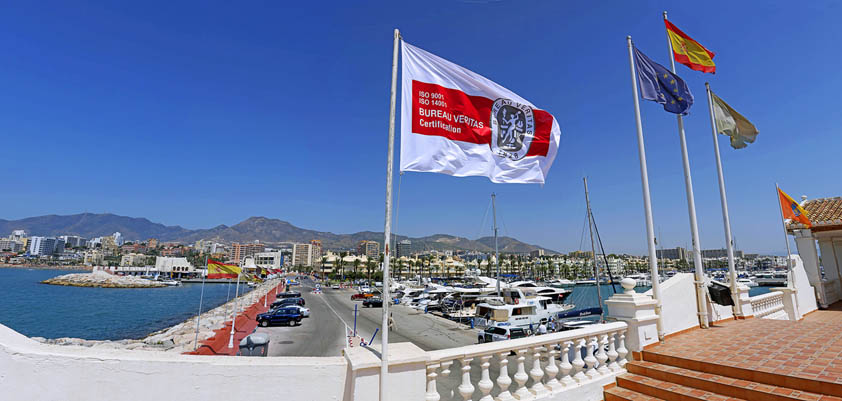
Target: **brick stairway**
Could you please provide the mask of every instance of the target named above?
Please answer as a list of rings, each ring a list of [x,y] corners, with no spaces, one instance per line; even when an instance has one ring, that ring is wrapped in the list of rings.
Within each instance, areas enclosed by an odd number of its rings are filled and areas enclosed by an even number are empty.
[[[711,401],[740,400],[799,400],[842,401],[842,384],[766,372],[676,356],[658,352],[656,347],[652,350],[642,352],[642,361],[631,361],[626,364],[627,373],[618,377],[615,386],[605,389],[604,396],[606,401],[626,400],[705,400]]]

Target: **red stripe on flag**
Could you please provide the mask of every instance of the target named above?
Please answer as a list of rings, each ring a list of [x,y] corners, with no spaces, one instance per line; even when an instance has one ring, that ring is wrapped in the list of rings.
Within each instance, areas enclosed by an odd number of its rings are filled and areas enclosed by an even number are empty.
[[[490,149],[491,137],[491,110],[495,100],[480,96],[471,96],[459,90],[444,87],[439,85],[412,80],[412,132],[416,134],[444,137],[451,140],[479,144],[488,144]],[[535,135],[526,156],[546,156],[549,148],[553,116],[547,112],[539,109],[533,109],[535,120]]]

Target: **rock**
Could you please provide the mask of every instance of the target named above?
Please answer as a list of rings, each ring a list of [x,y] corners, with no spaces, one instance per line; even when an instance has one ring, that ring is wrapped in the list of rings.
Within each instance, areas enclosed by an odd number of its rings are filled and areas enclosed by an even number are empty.
[[[119,276],[101,271],[97,271],[92,273],[78,273],[62,275],[41,282],[46,284],[72,286],[114,288],[146,288],[165,287],[164,283],[128,276]]]

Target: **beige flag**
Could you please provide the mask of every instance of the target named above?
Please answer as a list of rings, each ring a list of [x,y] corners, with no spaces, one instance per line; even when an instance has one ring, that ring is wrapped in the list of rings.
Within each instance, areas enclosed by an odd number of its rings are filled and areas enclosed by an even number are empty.
[[[713,101],[715,121],[719,132],[723,134],[731,137],[731,146],[736,149],[746,148],[747,144],[755,141],[758,131],[754,125],[711,91]]]

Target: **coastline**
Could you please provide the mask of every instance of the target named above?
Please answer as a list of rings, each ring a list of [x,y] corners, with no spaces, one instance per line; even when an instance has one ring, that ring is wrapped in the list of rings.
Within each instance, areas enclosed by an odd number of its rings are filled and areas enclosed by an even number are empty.
[[[55,270],[78,271],[92,271],[92,267],[83,265],[64,265],[56,266],[34,265],[19,265],[0,263],[0,268],[5,269],[22,269],[45,270]]]
[[[90,340],[79,338],[66,337],[49,339],[42,337],[31,337],[33,340],[48,344],[122,350],[139,350],[181,353],[193,351],[196,338],[196,322],[197,315],[194,315],[173,326],[152,332],[140,339],[102,340]],[[274,279],[265,281],[252,290],[217,307],[202,313],[199,322],[199,328],[198,343],[214,336],[216,331],[224,327],[226,322],[230,322],[233,310],[236,306],[238,314],[260,300],[262,296],[270,291],[284,280]]]

